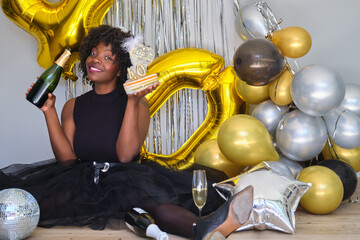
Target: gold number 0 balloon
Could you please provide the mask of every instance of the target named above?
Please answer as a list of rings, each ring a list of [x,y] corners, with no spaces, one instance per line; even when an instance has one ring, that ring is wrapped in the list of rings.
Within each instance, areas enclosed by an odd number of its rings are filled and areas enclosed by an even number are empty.
[[[223,58],[206,50],[191,48],[178,49],[163,55],[156,59],[149,65],[148,70],[149,74],[158,73],[161,84],[156,90],[147,96],[150,105],[151,117],[160,108],[171,95],[180,89],[187,88],[199,89],[203,90],[206,94],[208,106],[208,112],[204,121],[192,135],[178,150],[171,154],[165,155],[150,153],[143,147],[141,154],[143,158],[146,158],[179,170],[185,169],[194,163],[194,155],[197,148],[204,142],[209,139],[214,139],[221,124],[223,122],[232,115],[240,113],[245,104],[237,95],[234,85],[237,78],[235,71],[232,67],[228,67],[220,72],[224,66],[224,62]]]
[[[87,33],[90,28],[101,24],[106,13],[113,3],[113,0],[63,0],[56,3],[50,3],[44,0],[1,0],[1,5],[3,10],[7,17],[11,19],[16,24],[28,32],[36,38],[39,46],[37,56],[37,61],[40,66],[44,68],[48,68],[66,47],[70,47],[74,52],[64,68],[64,76],[76,81],[77,77],[70,72],[74,64],[79,59],[77,50],[78,51],[81,40]]]

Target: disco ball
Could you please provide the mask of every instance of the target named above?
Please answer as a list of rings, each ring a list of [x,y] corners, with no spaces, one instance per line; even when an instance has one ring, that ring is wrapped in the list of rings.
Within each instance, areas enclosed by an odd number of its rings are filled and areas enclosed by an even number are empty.
[[[31,194],[24,190],[15,188],[11,188],[0,191],[0,239],[13,240],[18,240],[23,239],[29,236],[34,230],[36,228],[39,221],[40,213],[39,206],[35,198]]]

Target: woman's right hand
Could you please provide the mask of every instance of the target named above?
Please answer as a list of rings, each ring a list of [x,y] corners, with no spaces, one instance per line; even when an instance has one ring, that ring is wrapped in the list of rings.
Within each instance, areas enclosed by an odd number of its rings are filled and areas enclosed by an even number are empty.
[[[24,94],[28,95],[28,94],[33,86],[34,86],[34,83],[31,83],[30,86],[30,88],[28,88],[26,93]]]
[[[48,98],[46,102],[44,103],[43,107],[39,108],[41,111],[45,113],[46,112],[50,109],[55,107],[56,96],[51,93],[48,93]],[[25,92],[26,96],[30,91],[34,85],[34,83],[32,83],[31,85],[30,83],[30,88],[28,88],[26,94]]]
[[[46,102],[45,103],[42,108],[39,109],[44,112],[44,113],[48,111],[50,109],[55,108],[55,106],[56,96],[51,93],[48,93],[48,98]]]

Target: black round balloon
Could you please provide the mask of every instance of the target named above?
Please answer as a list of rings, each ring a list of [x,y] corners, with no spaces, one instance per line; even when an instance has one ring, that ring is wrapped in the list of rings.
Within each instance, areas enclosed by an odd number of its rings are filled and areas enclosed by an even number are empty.
[[[334,171],[339,177],[341,179],[344,189],[343,201],[344,200],[345,200],[352,196],[352,195],[355,191],[357,186],[357,175],[355,171],[352,166],[340,160],[336,160],[332,159],[333,160],[328,160],[322,161],[319,165],[327,167]]]
[[[252,39],[245,42],[239,46],[234,55],[233,60],[234,69],[240,79],[250,85],[257,86],[261,86],[266,85],[270,83],[276,79],[282,72],[284,68],[285,64],[284,58],[274,44],[270,41],[264,38],[255,38],[257,39]]]

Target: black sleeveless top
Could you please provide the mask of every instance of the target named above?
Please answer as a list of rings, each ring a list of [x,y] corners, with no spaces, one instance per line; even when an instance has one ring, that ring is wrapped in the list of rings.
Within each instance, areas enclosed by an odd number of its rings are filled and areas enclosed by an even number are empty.
[[[112,162],[119,162],[116,153],[116,142],[122,123],[127,103],[128,98],[122,85],[110,93],[102,95],[96,94],[94,90],[92,90],[76,98],[73,115],[76,127],[74,139],[74,151],[77,157],[83,161]]]

